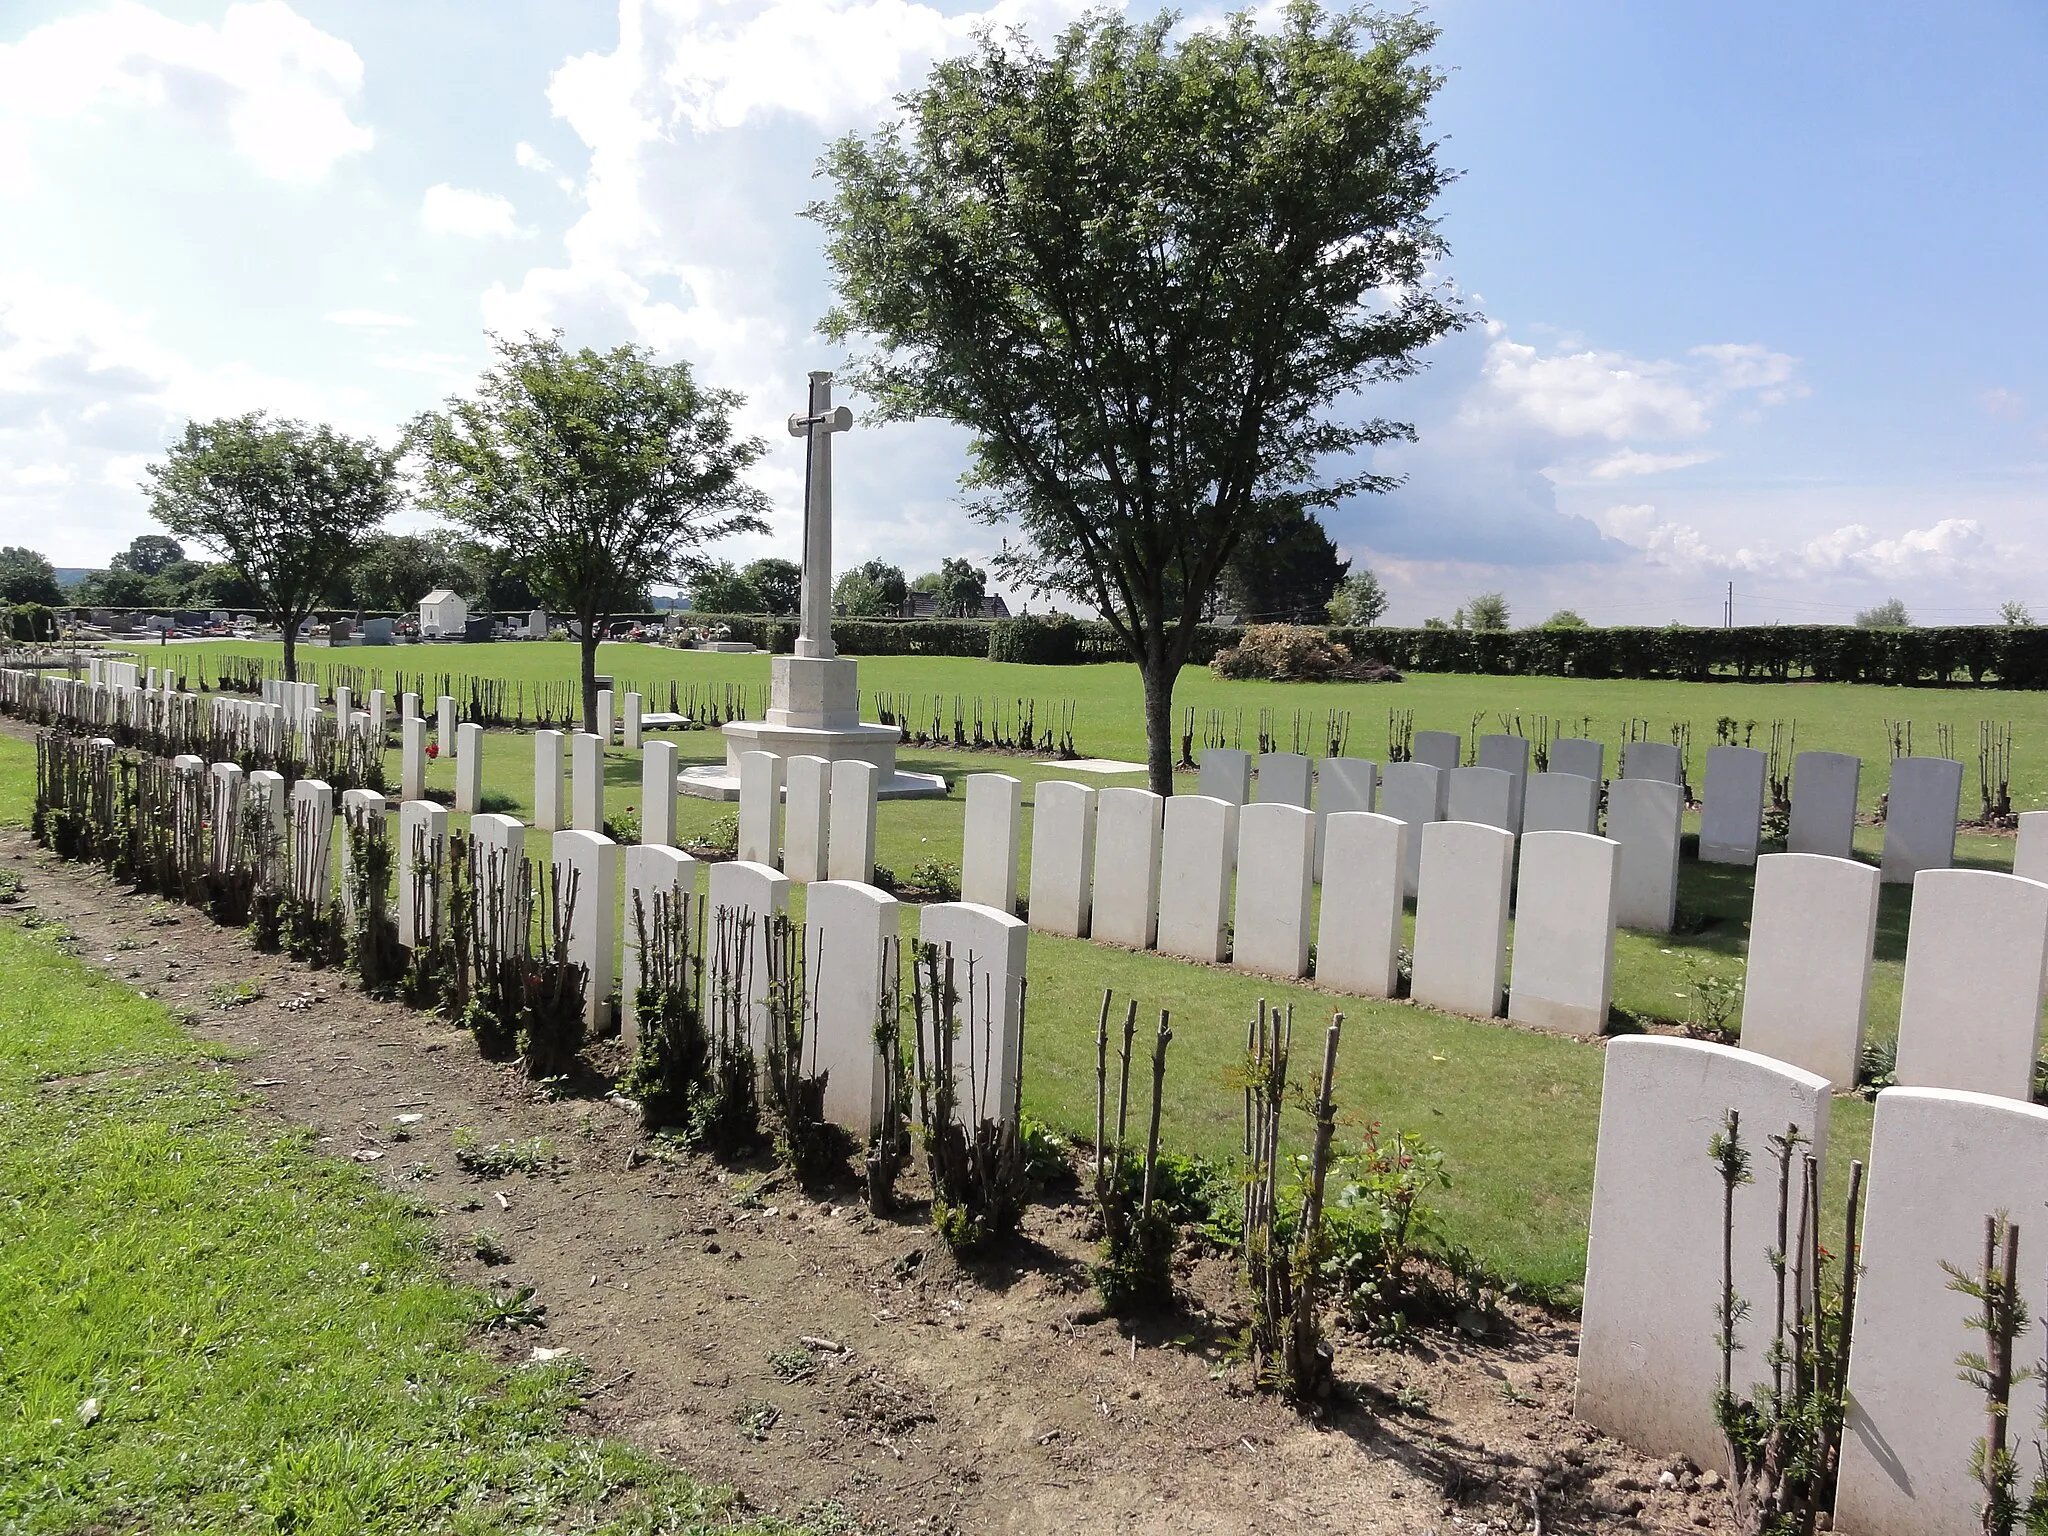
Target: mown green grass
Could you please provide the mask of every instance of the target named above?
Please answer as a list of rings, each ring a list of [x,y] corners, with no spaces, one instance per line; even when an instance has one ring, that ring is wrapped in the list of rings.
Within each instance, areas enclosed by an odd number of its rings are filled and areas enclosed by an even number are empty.
[[[186,1529],[311,1533],[728,1531],[724,1497],[617,1443],[572,1437],[563,1426],[580,1379],[574,1367],[506,1368],[468,1343],[480,1298],[442,1278],[428,1224],[354,1168],[314,1154],[303,1135],[259,1137],[237,1113],[237,1095],[215,1052],[185,1036],[162,1007],[88,971],[38,932],[0,922],[0,1529],[25,1532]]]

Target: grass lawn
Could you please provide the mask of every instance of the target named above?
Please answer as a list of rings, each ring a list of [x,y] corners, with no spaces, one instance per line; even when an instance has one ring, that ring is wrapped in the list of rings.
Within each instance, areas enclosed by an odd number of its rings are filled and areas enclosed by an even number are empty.
[[[578,1375],[559,1366],[507,1369],[468,1345],[482,1299],[440,1278],[429,1226],[354,1167],[314,1154],[299,1135],[261,1138],[238,1116],[235,1088],[213,1053],[184,1034],[161,1006],[88,972],[49,938],[0,921],[0,1402],[0,1529],[25,1532],[191,1528],[309,1533],[726,1530],[721,1497],[628,1448],[565,1433]]]

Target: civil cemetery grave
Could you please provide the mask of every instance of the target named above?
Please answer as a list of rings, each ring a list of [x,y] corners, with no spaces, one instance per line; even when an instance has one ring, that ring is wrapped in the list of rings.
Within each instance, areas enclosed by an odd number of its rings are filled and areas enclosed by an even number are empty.
[[[1704,894],[1711,900],[1716,888],[1716,882],[1720,883],[1720,892],[1724,899],[1723,906],[1729,905],[1728,898],[1746,896],[1746,875],[1731,875],[1728,871],[1728,867],[1700,866],[1682,875],[1681,879],[1689,880],[1695,890]],[[585,773],[579,776],[581,782],[576,786],[582,793],[575,797],[583,803],[577,807],[581,813],[577,819],[581,821],[591,820],[597,813],[591,806],[591,798],[589,794],[589,767],[594,760],[594,755],[587,751],[583,754]],[[1280,793],[1290,799],[1305,798],[1294,785],[1294,779],[1298,776],[1298,772],[1289,773],[1297,768],[1293,762],[1284,761],[1279,764],[1280,776],[1274,782]],[[1295,855],[1295,862],[1306,867],[1308,861],[1313,858],[1314,836],[1313,820],[1304,823],[1305,830],[1295,842],[1299,845]],[[605,771],[607,782],[604,810],[609,811],[614,797],[615,781],[618,777],[611,764],[607,762]],[[1411,1028],[1416,1017],[1410,1010],[1400,1010],[1403,1016],[1398,1024],[1389,1023],[1390,1029]],[[1204,990],[1213,991],[1225,990],[1218,984],[1220,979],[1213,973],[1202,973],[1204,984]],[[1025,841],[1027,834],[1021,835],[1010,832],[1004,845],[1003,859],[1007,860],[1009,847]],[[2040,968],[2037,964],[2035,970],[2036,982],[2033,995],[2034,1013],[2038,1014],[2038,979]],[[1474,1025],[1468,1023],[1463,1026],[1468,1030],[1482,1031],[1492,1029],[1497,1030],[1496,1026]],[[1284,973],[1298,966],[1284,962],[1275,962],[1275,967]],[[484,775],[486,783],[485,794],[489,793],[489,783],[492,777],[491,768],[487,764]],[[1667,1016],[1646,1007],[1642,1011],[1653,1018]],[[1285,804],[1271,807],[1277,818],[1285,812]],[[1671,942],[1656,945],[1660,953],[1667,952],[1673,946]],[[629,774],[633,780],[637,780],[637,763],[629,765]],[[1497,1082],[1491,1085],[1491,1096],[1498,1099],[1500,1086]],[[1262,841],[1259,850],[1261,856],[1265,856],[1269,847],[1269,841]],[[933,916],[946,909],[932,907],[928,915],[928,920]],[[1695,1447],[1689,1452],[1696,1457],[1704,1459],[1702,1451]],[[1085,946],[1086,950],[1098,954],[1105,953],[1096,946]],[[1229,1044],[1225,1044],[1220,1054],[1227,1056],[1233,1047]],[[1052,769],[1039,774],[1035,777],[1039,780],[1058,770]],[[1459,1166],[1457,1151],[1454,1147],[1452,1162],[1454,1167]],[[1879,932],[1883,932],[1885,925],[1884,916],[1879,916]],[[1835,1144],[1839,1150],[1842,1139],[1839,1126]],[[1522,1161],[1522,1171],[1526,1179],[1528,1165],[1525,1157]],[[1271,992],[1277,990],[1266,984],[1261,984],[1260,990]],[[1895,927],[1900,926],[1896,921],[1898,915],[1896,902],[1893,913]],[[1036,1062],[1027,1072],[1027,1077],[1035,1075]],[[1635,769],[1635,764],[1631,762],[1624,772],[1628,773]],[[1706,934],[1696,934],[1683,936],[1690,938],[1703,938]],[[1630,754],[1633,757],[1643,757],[1651,755],[1639,752]],[[1551,1042],[1543,1041],[1542,1046],[1555,1050]],[[1861,829],[1849,831],[1849,836],[1856,837]],[[1139,957],[1130,957],[1126,963],[1137,963]],[[1072,968],[1077,971],[1086,969],[1085,965],[1077,965]],[[1501,1128],[1497,1125],[1491,1128],[1497,1136]],[[1479,1038],[1476,1034],[1470,1037],[1471,1042],[1476,1043]],[[1006,814],[1001,820],[1012,826]],[[1098,843],[1097,854],[1099,861],[1102,851]],[[1490,1011],[1473,1007],[1472,1012]],[[1074,1120],[1070,1116],[1065,1123],[1072,1125]],[[1706,912],[1709,917],[1716,915],[1710,909]],[[1436,1053],[1432,1052],[1432,1063],[1437,1060]],[[1057,1077],[1057,1065],[1051,1075]],[[1795,806],[1799,803],[1795,789]],[[1068,967],[1060,966],[1057,970],[1064,970]],[[1242,854],[1240,854],[1240,867],[1242,868]],[[415,760],[415,773],[419,769]],[[1038,980],[1034,973],[1034,984]],[[1486,1094],[1488,1090],[1482,1090],[1482,1095]],[[1473,770],[1466,769],[1460,771],[1469,772]],[[1545,1063],[1554,1067],[1555,1063]],[[1307,813],[1303,811],[1302,815],[1306,817]],[[1078,951],[1083,946],[1076,946]],[[1561,836],[1567,834],[1551,834]],[[1327,1008],[1327,1000],[1323,1005]],[[1013,879],[1018,878],[1013,873]],[[1294,920],[1289,916],[1288,921]],[[1379,1106],[1375,1103],[1376,1111]],[[1453,1022],[1446,1020],[1446,1024]],[[1228,1041],[1227,1035],[1223,1038]]]

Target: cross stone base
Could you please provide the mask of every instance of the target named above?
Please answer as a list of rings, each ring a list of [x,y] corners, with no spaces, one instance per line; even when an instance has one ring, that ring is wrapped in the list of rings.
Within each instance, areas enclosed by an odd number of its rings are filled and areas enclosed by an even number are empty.
[[[858,662],[851,658],[821,658],[778,655],[771,660],[771,696],[766,718],[770,725],[833,731],[863,728],[859,719]]]

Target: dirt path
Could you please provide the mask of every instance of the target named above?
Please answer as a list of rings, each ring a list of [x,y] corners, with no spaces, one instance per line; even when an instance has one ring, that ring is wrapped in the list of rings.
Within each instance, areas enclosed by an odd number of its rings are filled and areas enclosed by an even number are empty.
[[[1338,1338],[1338,1373],[1355,1401],[1312,1423],[1256,1391],[1225,1357],[1238,1326],[1228,1259],[1207,1253],[1182,1264],[1191,1310],[1136,1336],[1093,1314],[1085,1209],[1075,1200],[1035,1206],[1012,1264],[964,1272],[922,1224],[870,1219],[851,1186],[820,1204],[770,1176],[664,1151],[643,1137],[630,1107],[600,1097],[555,1101],[439,1019],[362,996],[343,977],[263,954],[194,911],[135,896],[9,832],[0,835],[0,865],[24,877],[24,904],[75,933],[77,955],[195,1017],[197,1031],[247,1052],[234,1068],[267,1117],[312,1128],[321,1145],[431,1208],[455,1274],[485,1287],[533,1286],[547,1325],[495,1345],[523,1359],[534,1346],[574,1351],[604,1386],[588,1400],[589,1427],[667,1452],[691,1472],[736,1486],[754,1507],[788,1516],[830,1501],[870,1533],[1527,1531],[1539,1506],[1544,1531],[1728,1528],[1727,1500],[1579,1426],[1570,1418],[1576,1327],[1533,1310],[1509,1309],[1505,1339],[1479,1343],[1438,1332],[1397,1353]],[[457,1165],[457,1130],[488,1144],[547,1138],[560,1159],[553,1172],[476,1178]],[[600,1073],[620,1067],[616,1040],[589,1053]],[[254,983],[261,997],[223,1008],[224,989]],[[498,1263],[475,1256],[473,1234],[495,1234]]]

